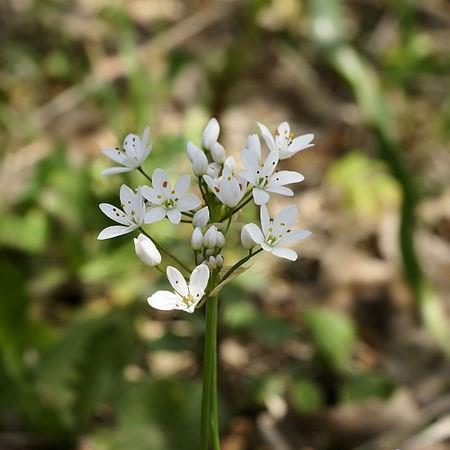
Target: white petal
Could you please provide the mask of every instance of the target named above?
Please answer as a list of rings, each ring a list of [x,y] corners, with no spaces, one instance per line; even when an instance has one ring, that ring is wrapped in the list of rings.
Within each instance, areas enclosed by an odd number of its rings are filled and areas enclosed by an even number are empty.
[[[246,225],[246,229],[251,237],[255,243],[261,245],[264,241],[264,236],[260,228],[256,225],[252,223]]]
[[[177,182],[174,188],[175,194],[178,198],[184,195],[187,191],[189,187],[190,183],[190,176],[188,175],[182,175]]]
[[[143,132],[143,134],[141,140],[141,144],[144,148],[145,147],[149,144],[148,143],[150,136],[151,131],[150,127],[146,127]]]
[[[210,216],[208,206],[206,206],[201,209],[195,213],[192,219],[192,225],[195,227],[202,228],[206,226],[209,220]]]
[[[157,192],[154,188],[147,186],[142,186],[141,189],[142,194],[144,197],[146,199],[151,203],[155,205],[159,205],[163,202],[163,198],[161,194]]]
[[[281,238],[277,241],[281,244],[281,243],[286,244],[284,243],[292,242],[303,239],[310,236],[312,233],[308,230],[301,229],[301,230],[292,231],[292,232],[286,234]]]
[[[221,164],[223,164],[227,157],[226,152],[224,148],[220,143],[216,142],[215,142],[211,145],[210,150],[211,156],[214,162]]]
[[[240,234],[241,241],[242,246],[247,249],[252,249],[255,245],[255,243],[250,234],[248,230],[248,225],[244,225],[241,230],[241,236]]]
[[[115,221],[116,222],[126,226],[130,226],[131,222],[127,215],[121,210],[113,205],[106,203],[100,203],[99,206],[100,210],[108,217]]]
[[[261,171],[261,175],[262,177],[271,176],[272,174],[275,170],[279,159],[279,155],[278,152],[274,151],[270,152],[266,159],[264,163],[264,165]]]
[[[191,163],[193,163],[199,153],[203,153],[192,141],[188,141],[187,144],[187,154],[189,159]]]
[[[167,174],[163,169],[158,168],[153,171],[152,180],[153,188],[165,197],[169,196],[171,192],[171,186],[169,178]]]
[[[293,196],[294,194],[294,192],[289,188],[283,186],[271,185],[270,184],[264,189],[269,192],[287,196]]]
[[[209,278],[210,274],[209,268],[205,264],[201,264],[194,269],[191,274],[189,284],[189,290],[196,304],[203,296],[208,283]]]
[[[288,184],[300,182],[304,180],[304,176],[298,172],[294,171],[283,170],[274,174],[273,175],[270,180],[269,184],[285,185]]]
[[[115,226],[111,226],[104,229],[100,232],[97,238],[99,240],[103,240],[112,238],[126,234],[131,232],[137,228],[137,226],[136,225],[130,226],[125,226],[117,225]]]
[[[272,134],[266,126],[261,123],[258,122],[258,125],[261,131],[261,133],[270,151],[276,151],[277,149],[275,143],[275,141]]]
[[[265,190],[255,187],[253,189],[253,195],[254,201],[256,205],[261,205],[265,204],[270,200],[270,196]]]
[[[297,153],[297,152],[313,146],[315,145],[310,143],[314,140],[314,134],[306,134],[297,137],[293,139],[292,143],[289,146],[289,151],[293,154]]]
[[[156,206],[148,209],[145,214],[144,223],[149,224],[157,222],[163,219],[166,215],[167,210],[164,207],[160,206]]]
[[[134,209],[135,205],[136,195],[134,191],[129,187],[127,185],[123,184],[120,189],[120,198],[121,204],[125,213],[130,217],[132,216],[132,212]]]
[[[285,137],[289,137],[290,135],[290,126],[287,121],[283,122],[278,126],[277,131],[278,136]]]
[[[260,168],[260,159],[257,153],[254,151],[250,149],[244,149],[242,152],[242,158],[247,169],[249,173],[253,175],[253,179],[249,179],[250,182],[255,183],[256,183],[256,177],[257,179],[256,173]]]
[[[113,161],[123,165],[127,165],[128,158],[124,152],[118,149],[114,148],[104,148],[101,150],[103,154]]]
[[[178,309],[176,310],[182,309],[183,304],[183,299],[179,295],[169,291],[158,291],[147,299],[148,304],[152,307],[156,309],[165,311],[169,310]]]
[[[177,209],[168,209],[166,213],[167,213],[167,216],[170,222],[175,225],[179,224],[181,220],[181,212]]]
[[[274,219],[273,224],[274,234],[276,235],[280,234],[284,234],[295,222],[297,214],[297,207],[293,204],[282,209]]]
[[[131,171],[132,169],[128,167],[111,167],[102,171],[101,175],[104,176],[121,173],[125,173]]]
[[[252,134],[248,136],[246,144],[246,148],[250,150],[256,154],[257,156],[258,162],[261,158],[261,143],[258,135],[256,134]]]
[[[179,270],[172,266],[168,266],[166,270],[167,276],[170,283],[175,291],[183,298],[188,297],[189,293],[188,286],[185,279]]]
[[[210,149],[211,145],[215,142],[217,141],[220,131],[220,127],[218,122],[216,118],[211,118],[205,128],[202,134],[202,146],[207,149]]]
[[[272,254],[279,257],[293,261],[297,260],[298,256],[296,252],[294,250],[286,248],[280,247],[273,247],[272,250]]]
[[[267,243],[266,242],[262,242],[261,245],[262,248],[267,252],[271,253],[273,249],[274,248]]]
[[[199,198],[195,195],[190,193],[185,195],[177,201],[177,209],[184,212],[184,211],[188,211],[193,210],[197,208],[201,205],[201,202]]]
[[[266,237],[269,233],[270,221],[270,217],[266,204],[262,204],[260,210],[260,219],[263,232]]]
[[[136,161],[137,160],[139,155],[139,151],[138,149],[140,145],[140,137],[133,133],[129,133],[125,138],[123,143],[123,147],[127,155],[131,158]]]

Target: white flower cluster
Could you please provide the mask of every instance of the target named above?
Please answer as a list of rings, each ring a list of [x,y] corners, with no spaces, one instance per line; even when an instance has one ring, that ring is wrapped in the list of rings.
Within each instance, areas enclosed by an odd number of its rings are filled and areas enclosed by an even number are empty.
[[[105,148],[101,152],[121,166],[107,168],[102,175],[122,173],[137,169],[146,177],[150,184],[141,186],[134,190],[123,184],[120,189],[121,208],[105,203],[99,205],[104,214],[119,224],[107,227],[99,233],[98,240],[107,239],[126,234],[136,230],[142,231],[134,241],[136,254],[147,266],[155,266],[161,271],[162,253],[174,261],[178,267],[166,266],[167,279],[175,291],[158,291],[147,299],[152,307],[162,310],[178,309],[191,313],[202,304],[201,300],[231,276],[233,272],[259,252],[265,251],[279,257],[294,261],[298,258],[296,252],[284,245],[308,237],[311,233],[306,230],[293,230],[298,210],[294,204],[284,208],[272,220],[267,207],[273,193],[291,197],[295,193],[287,186],[303,181],[304,177],[298,172],[278,169],[279,161],[290,157],[302,150],[311,147],[314,137],[311,133],[296,137],[291,132],[288,122],[281,123],[273,136],[264,124],[258,123],[267,151],[263,150],[259,136],[255,134],[248,136],[245,147],[242,151],[243,170],[237,170],[234,158],[228,155],[223,145],[219,143],[220,125],[213,117],[203,131],[200,147],[189,140],[187,144],[187,153],[201,196],[188,192],[191,182],[190,175],[182,175],[173,186],[165,170],[156,167],[150,178],[141,166],[151,153],[150,128],[145,128],[142,138],[132,133],[125,137],[122,149]],[[172,224],[189,223],[193,226],[190,245],[194,253],[195,268],[191,268],[158,243],[144,230],[144,226],[166,219]],[[260,226],[250,223],[242,227],[240,237],[242,245],[249,253],[225,272],[223,251],[233,218],[240,210],[252,201],[260,207]],[[190,277],[188,283],[180,270]]]

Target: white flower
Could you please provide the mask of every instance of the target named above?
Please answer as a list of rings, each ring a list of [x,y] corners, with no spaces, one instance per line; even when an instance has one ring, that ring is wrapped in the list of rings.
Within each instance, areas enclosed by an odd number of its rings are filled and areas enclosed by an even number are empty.
[[[214,142],[210,148],[211,158],[212,156],[213,161],[219,163],[219,164],[223,164],[226,158],[226,153],[224,148],[220,143],[216,142]]]
[[[175,292],[165,291],[158,291],[147,299],[150,306],[160,310],[182,310],[189,313],[193,313],[197,305],[204,295],[208,283],[210,272],[208,267],[204,264],[201,264],[192,271],[188,284],[180,272],[174,267],[168,266],[166,271],[168,279]]]
[[[220,132],[220,127],[218,122],[216,118],[211,118],[205,128],[202,134],[202,147],[206,149],[210,149],[213,143],[217,142],[218,137]]]
[[[189,159],[192,164],[194,176],[201,176],[207,173],[208,165],[208,160],[204,152],[196,146],[193,142],[189,141],[187,144],[187,154]]]
[[[256,244],[253,240],[248,230],[248,225],[244,225],[241,230],[241,242],[244,248],[249,250],[253,248]]]
[[[131,133],[126,136],[123,143],[123,150],[116,148],[106,148],[102,149],[102,153],[113,161],[121,165],[123,167],[112,167],[105,169],[102,173],[102,175],[107,175],[127,172],[135,169],[141,166],[152,150],[152,146],[148,143],[150,135],[150,129],[148,126],[144,131],[142,137],[140,137],[135,134]]]
[[[201,250],[203,246],[203,235],[200,229],[198,227],[194,229],[194,230],[191,237],[191,248],[194,250]]]
[[[216,247],[217,241],[217,236],[218,232],[216,226],[211,226],[206,232],[203,237],[203,245],[208,249],[212,249]]]
[[[247,183],[244,179],[234,176],[229,166],[224,166],[221,177],[215,179],[208,175],[202,176],[210,189],[223,204],[231,208],[236,206],[244,196],[246,192]]]
[[[201,209],[197,211],[194,215],[192,219],[192,225],[196,228],[202,228],[206,226],[209,220],[210,216],[208,206],[206,206]]]
[[[155,245],[150,238],[143,234],[139,234],[138,238],[134,238],[134,242],[136,254],[140,260],[149,266],[155,266],[160,264],[162,259],[160,253]]]
[[[132,189],[125,185],[122,185],[120,189],[120,198],[122,210],[108,203],[102,203],[98,206],[104,214],[121,225],[110,226],[101,231],[97,239],[102,240],[111,238],[129,233],[140,227],[143,223],[144,219],[145,209],[144,203],[141,192],[142,187],[138,189],[136,194]]]
[[[242,156],[246,169],[239,174],[253,186],[253,197],[256,204],[259,205],[267,203],[270,199],[270,193],[275,193],[288,196],[293,196],[294,192],[289,188],[285,187],[286,184],[300,182],[304,180],[304,176],[297,172],[287,170],[279,171],[275,171],[279,158],[278,152],[274,151],[270,151],[266,159],[262,162],[260,141],[257,135],[252,135],[248,137],[246,148],[242,151]]]
[[[281,245],[308,237],[312,232],[304,230],[291,231],[291,227],[295,222],[297,211],[297,207],[293,205],[283,208],[275,218],[271,220],[266,206],[262,205],[260,210],[261,224],[262,230],[256,225],[252,223],[246,225],[248,232],[255,243],[260,245],[266,251],[276,256],[294,261],[298,258],[294,250],[281,247]]]
[[[290,131],[290,125],[286,122],[282,122],[276,130],[274,137],[265,125],[258,123],[263,137],[270,151],[278,151],[280,159],[284,159],[289,158],[298,152],[315,145],[311,143],[314,138],[314,134],[306,134],[296,137]]]
[[[187,193],[190,183],[190,177],[186,175],[181,176],[173,189],[172,188],[167,173],[163,170],[158,168],[153,172],[152,181],[153,188],[146,186],[142,187],[142,194],[151,204],[147,210],[145,216],[145,223],[154,223],[161,220],[167,216],[170,222],[174,224],[180,223],[181,217],[181,213],[195,209],[200,206],[201,203],[198,197],[191,193]]]

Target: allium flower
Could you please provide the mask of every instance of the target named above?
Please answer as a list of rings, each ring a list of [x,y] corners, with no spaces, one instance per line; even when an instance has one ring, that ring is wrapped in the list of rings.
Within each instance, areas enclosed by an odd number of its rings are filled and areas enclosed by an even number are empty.
[[[191,239],[191,247],[192,249],[197,251],[202,249],[203,245],[203,235],[200,228],[195,228],[192,234]]]
[[[148,126],[144,131],[142,137],[132,133],[128,134],[125,138],[123,144],[123,149],[115,148],[106,148],[102,149],[102,153],[113,161],[121,165],[123,167],[112,167],[105,169],[102,173],[102,175],[108,175],[127,172],[135,169],[141,166],[152,150],[152,146],[148,143],[150,135],[150,129]]]
[[[274,137],[266,126],[258,122],[262,135],[270,151],[277,151],[281,160],[289,158],[298,152],[315,145],[311,143],[314,138],[314,134],[306,134],[296,137],[291,133],[289,124],[286,122],[281,123],[277,129]]]
[[[213,192],[220,202],[229,207],[235,207],[245,195],[247,184],[245,180],[239,177],[234,176],[229,166],[224,166],[222,174],[219,178],[215,179],[208,175],[204,175],[203,177],[211,191]]]
[[[174,224],[179,224],[181,220],[181,213],[189,211],[198,208],[201,203],[200,199],[193,194],[187,193],[190,183],[190,179],[189,175],[185,175],[181,176],[173,189],[172,188],[167,173],[163,170],[158,168],[153,172],[152,181],[152,187],[144,186],[141,188],[143,196],[151,203],[145,214],[145,223],[149,224],[157,222],[167,216],[170,222]]]
[[[102,240],[120,236],[131,232],[138,228],[143,224],[145,211],[144,203],[141,192],[142,188],[138,188],[136,193],[126,185],[122,185],[120,189],[120,198],[122,210],[113,205],[106,203],[102,203],[98,206],[104,214],[121,225],[110,226],[101,231],[97,239]]]
[[[193,172],[195,176],[201,176],[207,173],[208,165],[208,160],[205,153],[192,142],[190,140],[187,144],[187,154],[189,159],[192,164]]]
[[[138,238],[134,238],[135,252],[139,259],[145,264],[149,266],[156,266],[160,264],[162,259],[161,255],[157,248],[150,238],[143,234],[139,234]]]
[[[297,172],[285,170],[281,171],[276,171],[276,167],[279,159],[278,151],[270,151],[263,163],[261,155],[261,145],[258,135],[252,135],[248,137],[246,148],[243,150],[242,155],[246,169],[239,174],[253,186],[253,197],[256,204],[261,205],[267,203],[270,199],[270,193],[275,193],[288,196],[294,196],[294,192],[289,188],[284,185],[304,181],[304,176]]]
[[[209,210],[207,206],[205,206],[199,210],[195,213],[192,219],[192,225],[196,228],[202,228],[206,226],[209,220],[210,216]]]
[[[205,128],[202,134],[202,148],[210,150],[212,145],[217,141],[220,131],[220,126],[216,118],[211,118]]]
[[[204,295],[208,282],[210,274],[209,268],[205,264],[201,264],[192,271],[188,284],[181,273],[175,267],[168,266],[166,271],[168,279],[175,292],[165,291],[158,291],[147,299],[150,306],[160,310],[182,310],[189,313],[193,313],[197,304],[198,304]]]
[[[308,237],[312,233],[305,229],[293,231],[290,229],[295,222],[297,214],[297,206],[291,205],[283,208],[275,218],[271,220],[266,206],[262,205],[260,209],[260,217],[262,230],[256,225],[252,223],[246,225],[248,232],[255,243],[260,245],[266,251],[276,256],[294,261],[297,259],[298,255],[294,250],[282,247],[281,245]]]

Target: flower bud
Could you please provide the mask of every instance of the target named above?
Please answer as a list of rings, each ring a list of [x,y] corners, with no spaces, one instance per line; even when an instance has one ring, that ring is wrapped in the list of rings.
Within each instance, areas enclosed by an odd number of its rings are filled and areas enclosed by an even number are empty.
[[[209,210],[207,206],[206,206],[195,213],[192,219],[192,225],[196,228],[202,228],[206,226],[209,220],[210,216]]]
[[[225,159],[224,164],[224,166],[229,168],[230,172],[233,174],[235,173],[236,169],[236,165],[233,156],[229,156]]]
[[[208,165],[208,161],[206,156],[204,152],[200,149],[193,143],[190,140],[187,145],[187,153],[190,160],[193,168],[193,172],[195,176],[201,176],[207,173]]]
[[[218,231],[216,237],[217,238],[216,247],[221,248],[223,248],[225,245],[225,238],[222,232]]]
[[[208,264],[212,269],[217,268],[216,258],[214,256],[210,256],[208,260]]]
[[[226,158],[226,153],[224,148],[220,143],[216,142],[214,142],[211,147],[210,150],[211,156],[214,161],[220,164],[223,164]]]
[[[216,247],[217,239],[217,229],[215,226],[211,226],[204,235],[203,240],[203,245],[207,248],[212,249]]]
[[[222,268],[224,264],[224,257],[221,255],[217,255],[215,259],[216,260],[216,264],[218,268]]]
[[[139,234],[138,238],[134,238],[135,252],[139,259],[144,263],[149,266],[155,266],[161,263],[161,255],[153,242],[146,236],[142,234]]]
[[[211,118],[205,128],[202,134],[202,147],[206,149],[210,149],[213,143],[217,141],[219,135],[220,129],[219,123],[216,118]]]
[[[218,178],[221,171],[221,167],[218,163],[214,162],[208,165],[207,171],[207,175],[208,175],[212,178]]]
[[[191,248],[194,250],[201,250],[201,249],[203,245],[203,236],[201,231],[198,227],[194,229],[194,230],[191,237]]]
[[[206,249],[205,254],[208,257],[215,254],[216,250],[215,252],[215,249]]]
[[[205,257],[204,256],[200,254],[201,255],[197,255],[197,263],[200,264],[205,261]]]
[[[244,248],[248,249],[249,250],[253,248],[256,245],[247,229],[247,225],[246,225],[242,227],[241,232],[241,242]]]

